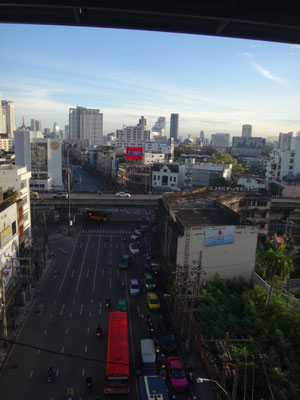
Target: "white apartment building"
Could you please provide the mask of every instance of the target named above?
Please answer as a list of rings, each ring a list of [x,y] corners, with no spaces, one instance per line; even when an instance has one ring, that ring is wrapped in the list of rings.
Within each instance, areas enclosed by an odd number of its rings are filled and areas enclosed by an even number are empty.
[[[185,160],[184,181],[184,189],[192,189],[212,185],[213,181],[219,178],[224,178],[231,181],[232,175],[232,164],[225,164],[203,163],[195,163],[195,158],[188,158]]]
[[[32,175],[30,183],[31,189],[36,190],[46,190],[61,189],[63,188],[62,177],[62,166],[61,143],[59,139],[37,137],[39,133],[31,135],[31,132],[23,129],[14,132],[15,142],[15,160],[16,164],[26,166],[29,171],[31,171]]]
[[[110,146],[115,147],[121,150],[126,151],[126,147],[142,147],[145,152],[149,151],[150,152],[160,152],[166,155],[170,155],[170,158],[173,158],[174,154],[174,145],[172,141],[170,144],[166,141],[167,142],[157,141],[149,141],[151,140],[145,141],[134,142],[128,141],[113,140],[110,142]]]
[[[288,178],[296,178],[300,173],[300,134],[298,133],[296,137],[291,138],[290,135],[283,137],[288,139],[286,143],[282,138],[281,143],[281,148],[274,149],[270,154],[270,158],[266,170],[266,178],[268,184],[275,181],[283,183]],[[291,143],[289,146],[289,140],[291,139]]]
[[[2,113],[3,119],[2,124],[3,128],[2,129],[2,133],[5,133],[9,135],[9,138],[12,138],[13,134],[13,132],[15,129],[15,124],[14,105],[14,101],[3,100],[1,101],[2,109]]]
[[[19,200],[22,200],[23,204],[23,214],[24,222],[23,226],[25,238],[31,236],[31,220],[30,197],[30,183],[31,173],[26,167],[15,165],[2,165],[0,168],[0,185],[3,191],[4,192],[10,189],[17,191]]]
[[[12,140],[7,136],[9,135],[0,135],[0,150],[8,151],[12,149]]]
[[[151,138],[151,132],[150,130],[146,130],[143,126],[138,125],[136,126],[128,126],[116,131],[116,140],[120,142],[140,142],[149,141]]]
[[[164,153],[153,153],[150,151],[146,151],[148,152],[143,152],[143,164],[160,163],[164,162],[166,158]]]
[[[245,188],[252,189],[265,189],[266,187],[265,179],[258,176],[245,174],[242,174],[238,176],[237,184],[240,185],[244,186]]]
[[[167,164],[155,163],[152,167],[152,190],[169,191],[178,191],[182,188],[184,173],[184,165],[177,164],[173,163]]]
[[[212,134],[211,145],[213,147],[217,150],[220,151],[224,151],[228,146],[229,148],[230,140],[230,134],[226,133],[215,133],[217,134]]]
[[[96,146],[102,145],[103,135],[103,115],[99,109],[88,109],[84,107],[79,107],[75,108],[69,108],[69,133],[71,142],[77,143],[82,145],[86,147],[91,145]]]

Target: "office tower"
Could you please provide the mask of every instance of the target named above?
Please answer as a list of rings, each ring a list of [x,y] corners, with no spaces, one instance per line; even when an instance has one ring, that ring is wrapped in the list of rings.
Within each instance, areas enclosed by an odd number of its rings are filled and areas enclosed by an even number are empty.
[[[170,123],[170,138],[177,139],[178,139],[178,134],[179,118],[179,114],[171,114]]]
[[[69,139],[70,138],[69,133],[69,125],[65,125],[65,139]]]
[[[200,133],[200,141],[201,143],[204,142],[204,131],[201,130]]]
[[[155,123],[152,129],[152,132],[157,132],[161,135],[159,136],[163,136],[165,135],[165,131],[166,125],[165,117],[159,117],[157,121]]]
[[[215,133],[217,134],[212,134],[211,146],[220,151],[222,151],[229,147],[230,134],[226,133]]]
[[[53,133],[57,134],[58,135],[59,134],[59,130],[60,130],[59,126],[56,121],[53,126]]]
[[[78,107],[69,109],[69,129],[70,139],[78,143],[89,146],[94,145],[98,146],[102,144],[103,130],[103,115],[99,109],[88,109],[84,107]]]
[[[244,124],[243,126],[242,124],[242,137],[251,137],[252,133],[252,126],[248,124]]]
[[[30,128],[31,131],[42,131],[42,126],[41,121],[33,119],[31,119],[31,123]]]
[[[278,148],[282,150],[290,150],[291,148],[292,141],[293,137],[293,132],[290,132],[286,133],[280,133],[279,135]]]
[[[143,116],[141,116],[140,120],[139,118],[139,123],[138,125],[143,128],[145,129],[147,124],[147,119]]]
[[[50,128],[44,128],[44,136],[46,136],[50,134]]]
[[[5,128],[2,133],[6,133],[11,137],[13,136],[13,132],[15,128],[15,124],[14,107],[14,102],[12,101],[3,100],[1,101],[2,109],[2,113],[5,117],[3,118],[3,124],[1,125],[4,125],[4,120],[5,118]]]

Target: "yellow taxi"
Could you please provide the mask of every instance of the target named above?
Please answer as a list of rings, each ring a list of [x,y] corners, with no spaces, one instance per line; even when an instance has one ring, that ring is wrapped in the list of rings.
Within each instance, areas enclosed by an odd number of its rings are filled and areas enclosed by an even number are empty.
[[[147,295],[147,300],[149,309],[152,311],[156,311],[160,310],[160,302],[156,293],[154,292],[149,292]]]

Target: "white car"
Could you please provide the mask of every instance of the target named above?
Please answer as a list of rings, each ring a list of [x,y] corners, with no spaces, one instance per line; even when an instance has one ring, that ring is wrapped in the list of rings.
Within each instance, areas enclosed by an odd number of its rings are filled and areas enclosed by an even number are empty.
[[[135,235],[138,235],[139,236],[143,234],[143,232],[139,229],[135,229],[134,231]]]
[[[129,282],[129,291],[130,295],[135,296],[139,294],[140,292],[139,283],[138,285],[138,280],[136,279],[131,279]]]
[[[68,193],[66,192],[58,192],[52,195],[53,199],[57,198],[61,198],[66,199],[68,198]]]
[[[129,193],[123,192],[119,192],[114,195],[117,197],[129,197],[130,199],[131,195]]]
[[[130,252],[134,255],[136,255],[140,254],[140,251],[136,244],[132,243],[129,244],[129,248]]]

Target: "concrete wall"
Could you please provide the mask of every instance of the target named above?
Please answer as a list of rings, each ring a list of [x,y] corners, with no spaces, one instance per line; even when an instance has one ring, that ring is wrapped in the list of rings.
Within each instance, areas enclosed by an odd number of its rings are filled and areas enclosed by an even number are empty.
[[[255,265],[256,249],[258,233],[258,227],[250,225],[234,226],[234,244],[211,246],[207,247],[205,244],[205,227],[194,228],[190,229],[190,235],[188,255],[188,264],[190,267],[198,265],[202,265],[201,279],[208,280],[213,279],[216,274],[223,278],[228,278],[241,277],[245,279],[251,279],[251,275]],[[178,238],[177,257],[177,265],[184,265],[185,261],[185,254],[186,232],[184,237]],[[190,278],[193,279],[193,274]]]

